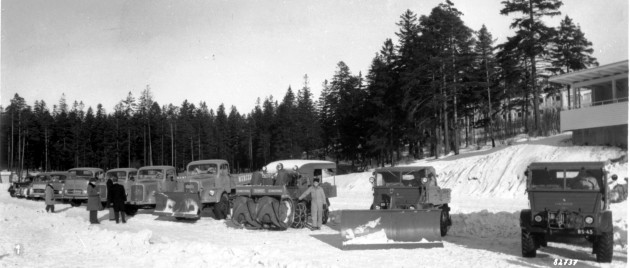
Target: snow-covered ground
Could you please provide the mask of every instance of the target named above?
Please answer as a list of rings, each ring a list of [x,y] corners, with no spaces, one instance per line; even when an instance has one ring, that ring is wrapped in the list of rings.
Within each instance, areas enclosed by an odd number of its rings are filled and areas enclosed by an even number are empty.
[[[580,267],[627,267],[627,202],[612,205],[615,231],[615,250],[612,264],[597,264],[588,245],[572,245],[550,242],[548,248],[542,248],[535,259],[521,258],[519,211],[528,205],[522,173],[531,161],[594,161],[614,159],[627,155],[626,151],[610,147],[572,146],[567,142],[569,136],[565,134],[536,140],[522,139],[509,146],[478,150],[462,150],[461,155],[453,155],[437,160],[422,160],[411,164],[433,165],[439,173],[438,183],[443,187],[452,188],[452,212],[453,225],[444,241],[444,248],[342,251],[337,217],[319,231],[312,232],[307,229],[290,229],[286,231],[255,231],[232,228],[228,222],[205,217],[196,222],[177,222],[170,219],[153,216],[150,211],[142,210],[125,224],[108,221],[107,211],[99,212],[101,225],[88,225],[88,214],[84,207],[73,208],[68,205],[56,205],[57,214],[46,214],[43,202],[9,198],[6,184],[0,184],[0,265],[6,267],[82,267],[86,266],[107,267],[115,266],[186,267],[455,267],[504,267],[513,266],[544,267],[553,266],[555,259],[576,259]],[[370,172],[335,176],[339,196],[331,199],[331,210],[354,209],[368,209],[371,202]],[[611,171],[619,176],[621,184],[627,175],[627,160],[610,166]],[[20,245],[20,254],[16,254],[16,245]]]

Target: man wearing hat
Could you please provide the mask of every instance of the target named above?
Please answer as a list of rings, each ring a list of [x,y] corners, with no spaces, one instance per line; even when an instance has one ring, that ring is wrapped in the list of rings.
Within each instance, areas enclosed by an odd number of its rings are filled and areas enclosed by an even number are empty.
[[[125,215],[124,211],[126,198],[126,194],[124,186],[119,184],[117,176],[112,178],[113,184],[111,187],[110,204],[114,210],[115,220],[118,225],[120,219],[122,219],[122,223],[126,223]]]
[[[310,194],[311,196],[311,213],[313,230],[320,230],[322,225],[323,211],[324,204],[326,204],[326,197],[323,189],[320,185],[320,181],[319,178],[314,178],[313,185],[308,188],[299,198],[301,200]]]
[[[99,224],[97,212],[102,209],[102,205],[100,201],[100,196],[99,191],[95,184],[97,178],[93,177],[94,178],[90,178],[87,188],[87,193],[88,197],[87,202],[87,209],[89,212],[90,224]]]

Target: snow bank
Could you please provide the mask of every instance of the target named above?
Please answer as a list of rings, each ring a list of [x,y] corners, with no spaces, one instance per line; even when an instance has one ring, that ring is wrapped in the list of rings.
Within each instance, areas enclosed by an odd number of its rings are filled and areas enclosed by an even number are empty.
[[[451,214],[452,225],[449,231],[449,235],[460,236],[465,236],[483,238],[509,238],[520,237],[521,233],[519,222],[520,212],[515,212],[511,213],[507,212],[503,212],[493,213],[483,209],[483,211],[464,214]]]

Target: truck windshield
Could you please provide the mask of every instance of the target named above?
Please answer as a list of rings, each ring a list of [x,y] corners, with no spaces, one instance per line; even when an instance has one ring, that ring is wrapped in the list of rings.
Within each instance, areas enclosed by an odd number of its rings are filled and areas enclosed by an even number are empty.
[[[403,186],[420,187],[422,178],[426,177],[426,170],[420,169],[421,170],[405,171],[402,172],[398,171],[386,171],[380,172],[376,174],[377,186]]]
[[[113,176],[117,176],[115,177],[119,179],[119,180],[123,180],[123,181],[127,179],[127,172],[125,171],[110,171],[112,172],[107,172],[106,176],[104,177],[109,178]]]
[[[601,189],[601,179],[603,175],[601,170],[569,169],[565,170],[546,170],[540,169],[531,171],[531,189],[561,189],[584,190],[593,190],[597,191]]]
[[[160,180],[164,179],[164,177],[163,170],[159,169],[145,169],[138,171],[138,180],[153,180],[157,179]]]
[[[46,182],[50,179],[46,176],[37,176],[34,181],[35,182]]]
[[[66,178],[66,176],[62,175],[51,175],[50,177],[52,182],[64,182]]]
[[[72,170],[68,172],[75,175],[76,175],[77,178],[88,179],[94,177],[94,173],[92,171],[86,170]]]
[[[202,164],[190,165],[188,166],[188,170],[189,174],[193,175],[202,174],[212,174],[212,175],[217,173],[217,164],[212,163],[208,163],[206,164]]]

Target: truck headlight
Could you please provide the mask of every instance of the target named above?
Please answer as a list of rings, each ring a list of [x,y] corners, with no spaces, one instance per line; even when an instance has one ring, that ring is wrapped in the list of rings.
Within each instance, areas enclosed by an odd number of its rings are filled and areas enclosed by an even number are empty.
[[[542,216],[538,215],[537,214],[534,218],[535,221],[537,222],[541,222],[542,220]]]
[[[381,208],[381,207],[377,205],[373,208],[376,210],[382,209]]]
[[[215,192],[214,190],[209,190],[209,192],[208,192],[210,196],[212,196],[216,193]]]
[[[410,206],[409,208],[410,210],[414,210],[416,208],[414,206]]]
[[[428,178],[424,177],[423,179],[422,177],[422,183],[427,183],[428,182]]]
[[[592,224],[594,220],[593,217],[589,216],[587,216],[584,221],[586,222],[584,223],[591,224]]]

